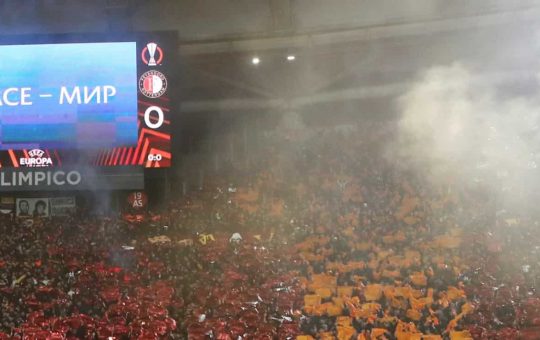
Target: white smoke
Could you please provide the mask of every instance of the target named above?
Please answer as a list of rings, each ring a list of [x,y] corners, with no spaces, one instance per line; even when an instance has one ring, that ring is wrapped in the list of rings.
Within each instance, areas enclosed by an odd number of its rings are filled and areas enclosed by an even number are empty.
[[[441,182],[448,178],[452,178],[465,185],[481,184],[499,194],[503,202],[522,204],[524,199],[536,192],[540,179],[537,167],[539,163],[538,154],[540,142],[539,137],[540,100],[539,96],[525,97],[513,97],[503,96],[496,84],[490,83],[475,75],[473,70],[457,63],[452,65],[432,68],[423,74],[420,78],[398,101],[401,117],[399,122],[397,143],[393,146],[391,156],[396,157],[401,163],[418,171],[433,181]]]

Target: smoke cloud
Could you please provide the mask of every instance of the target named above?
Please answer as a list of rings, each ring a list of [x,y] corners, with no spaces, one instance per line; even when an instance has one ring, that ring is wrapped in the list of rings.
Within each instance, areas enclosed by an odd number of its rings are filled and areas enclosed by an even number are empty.
[[[540,96],[507,96],[494,84],[479,80],[474,70],[458,63],[432,68],[420,75],[419,79],[398,100],[398,108],[401,114],[398,125],[398,136],[395,143],[391,145],[389,156],[408,168],[419,172],[435,184],[445,184],[450,178],[454,184],[466,186],[480,186],[494,194],[501,208],[524,207],[537,195],[540,181],[538,166],[540,162],[538,154],[540,143],[539,129],[540,109]]]

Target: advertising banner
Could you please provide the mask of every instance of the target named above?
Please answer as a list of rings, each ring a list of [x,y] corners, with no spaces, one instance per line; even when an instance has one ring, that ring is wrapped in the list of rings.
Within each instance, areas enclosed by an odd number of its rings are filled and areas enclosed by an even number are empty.
[[[74,197],[58,197],[56,198],[50,198],[50,208],[51,216],[68,216],[76,212],[76,201]]]

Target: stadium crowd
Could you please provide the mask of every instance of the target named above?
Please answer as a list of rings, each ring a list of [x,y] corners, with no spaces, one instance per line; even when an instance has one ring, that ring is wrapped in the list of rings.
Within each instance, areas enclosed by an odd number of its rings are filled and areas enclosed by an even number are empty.
[[[433,187],[416,174],[402,169],[383,157],[387,130],[382,126],[344,132],[334,129],[317,131],[305,136],[266,135],[261,152],[247,165],[230,165],[217,176],[208,176],[202,189],[170,202],[166,208],[148,213],[144,222],[128,221],[121,217],[73,216],[67,219],[17,220],[5,215],[0,224],[0,339],[367,339],[540,339],[540,300],[536,287],[539,270],[537,224],[532,218],[500,213],[477,192],[458,189],[450,182],[444,187]]]

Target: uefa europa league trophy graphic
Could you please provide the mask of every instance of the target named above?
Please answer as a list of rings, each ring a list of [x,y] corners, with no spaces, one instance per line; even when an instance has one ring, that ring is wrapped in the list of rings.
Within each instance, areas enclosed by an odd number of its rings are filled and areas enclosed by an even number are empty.
[[[147,46],[150,58],[148,62],[148,66],[156,66],[155,54],[156,52],[157,44],[155,43],[148,43]]]

